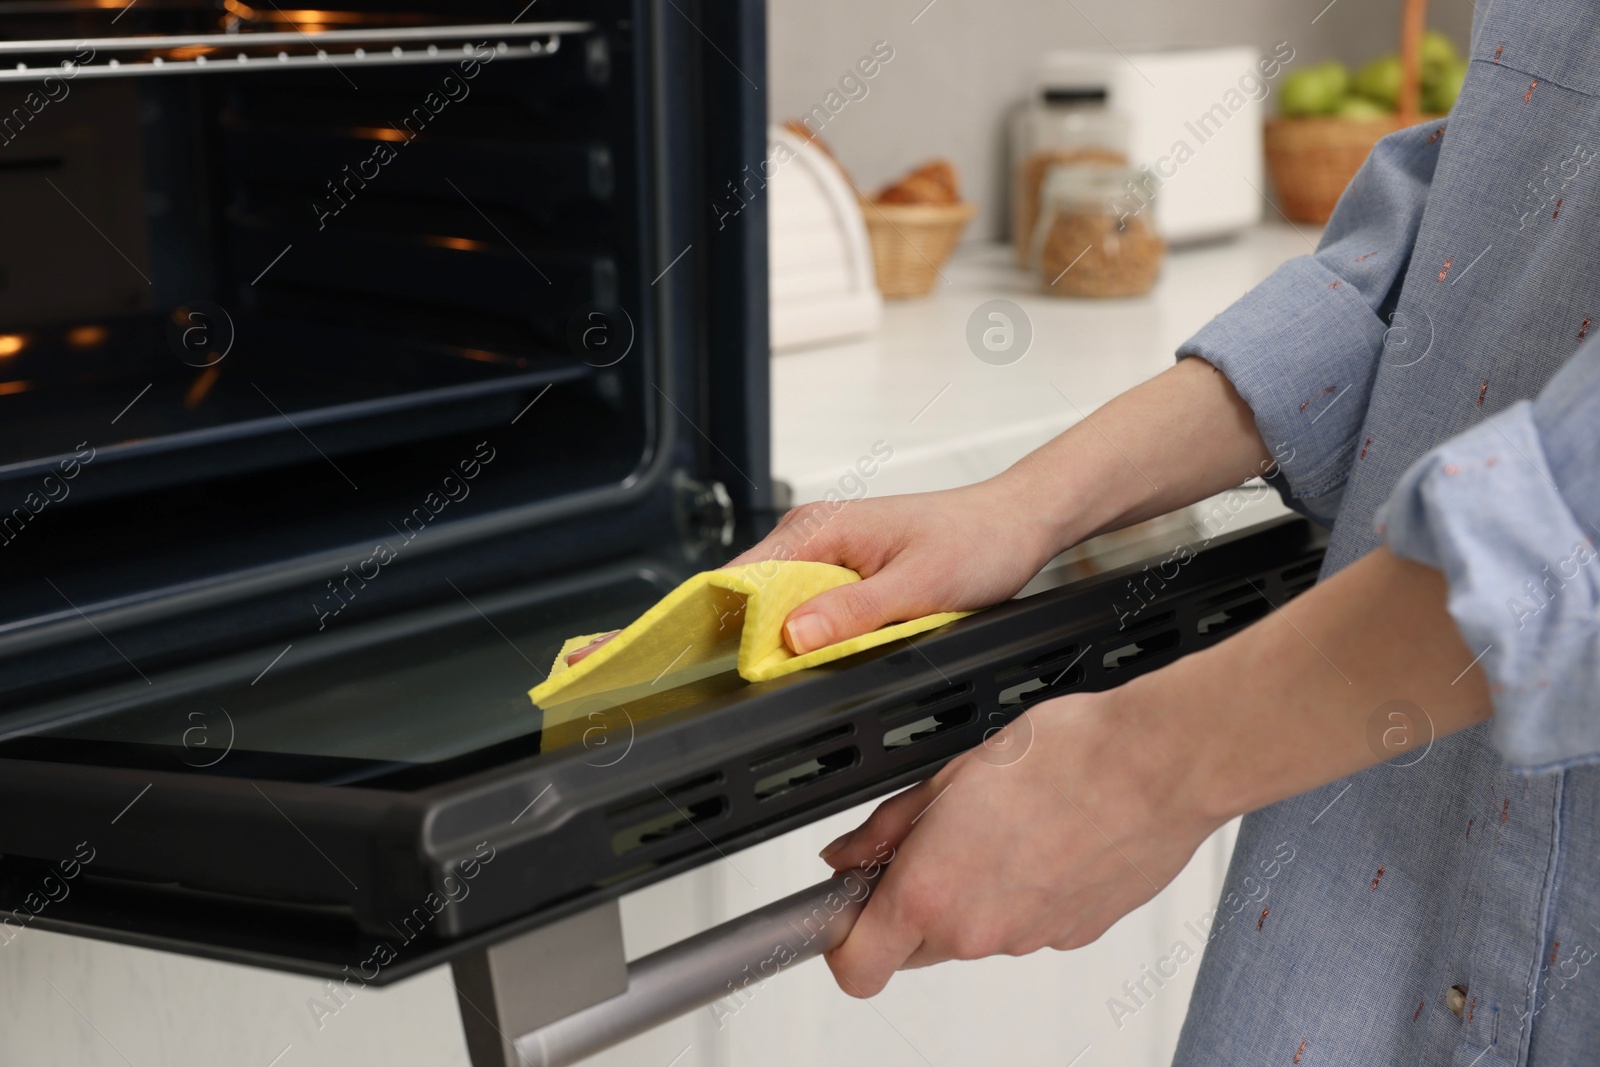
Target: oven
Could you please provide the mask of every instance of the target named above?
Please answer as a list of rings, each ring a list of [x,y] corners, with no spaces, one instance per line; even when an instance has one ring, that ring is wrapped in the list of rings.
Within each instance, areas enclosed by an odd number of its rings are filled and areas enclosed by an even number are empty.
[[[1133,572],[1060,571],[1052,588],[896,645],[766,684],[726,676],[680,691],[549,715],[526,700],[565,636],[622,626],[690,573],[719,564],[773,521],[768,451],[765,201],[729,216],[714,205],[765,148],[764,10],[753,0],[329,3],[310,11],[214,0],[0,0],[0,652],[0,932],[30,926],[376,986],[452,962],[474,1063],[564,1062],[710,999],[770,940],[849,888],[832,885],[629,968],[622,959],[614,903],[622,894],[924,777],[1041,698],[1112,684],[1218,639],[1314,581],[1322,543],[1299,520],[1214,542],[1127,624],[1115,606]],[[814,954],[844,925],[795,951]]]

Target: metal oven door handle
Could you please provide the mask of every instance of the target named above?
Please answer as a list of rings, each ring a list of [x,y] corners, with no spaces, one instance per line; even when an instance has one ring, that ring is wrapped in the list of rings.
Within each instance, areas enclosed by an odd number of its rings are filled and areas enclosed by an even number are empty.
[[[873,886],[863,871],[853,871],[820,883],[628,964],[628,991],[523,1035],[516,1040],[516,1049],[530,1067],[564,1067],[676,1017],[740,992],[747,983],[759,984],[785,968],[835,948],[847,938]]]
[[[565,1067],[663,1023],[773,977],[785,969],[837,947],[845,940],[861,911],[882,868],[849,871],[627,964],[622,991],[529,1029],[505,1030],[530,998],[544,1001],[540,987],[552,977],[567,985],[592,979],[592,972],[575,979],[572,970],[563,966],[559,977],[549,973],[557,955],[566,954],[554,945],[474,970],[472,963],[456,965],[457,988],[474,1067]],[[468,984],[481,992],[469,1000]],[[509,996],[524,1003],[506,1003]]]

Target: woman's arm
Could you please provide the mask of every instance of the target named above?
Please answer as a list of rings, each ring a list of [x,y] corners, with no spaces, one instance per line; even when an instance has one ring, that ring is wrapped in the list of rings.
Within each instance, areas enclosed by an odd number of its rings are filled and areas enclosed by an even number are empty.
[[[1027,751],[1023,759],[990,759],[982,747],[961,757],[932,779],[888,801],[859,829],[828,848],[823,857],[838,869],[880,857],[884,841],[898,853],[851,935],[829,960],[844,990],[870,996],[901,966],[1086,944],[1169,881],[1205,836],[1230,817],[1339,779],[1393,755],[1424,761],[1431,740],[1493,717],[1494,739],[1509,766],[1531,773],[1600,762],[1600,578],[1594,541],[1600,534],[1600,341],[1578,351],[1535,401],[1518,403],[1429,452],[1406,473],[1382,511],[1389,542],[1228,640],[1111,691],[1043,702],[1017,722],[996,752]]]
[[[1440,142],[1430,127],[1413,127],[1380,140],[1338,207],[1315,254],[1290,261],[1184,345],[1180,364],[1112,401],[995,479],[948,492],[800,506],[789,514],[772,534],[733,562],[798,559],[840,564],[867,578],[821,595],[792,612],[785,638],[799,653],[919,615],[985,606],[1013,595],[1056,553],[1094,534],[1162,513],[1267,473],[1278,473],[1295,506],[1325,521],[1336,511],[1381,350],[1426,339],[1405,337],[1405,323],[1392,321],[1391,309],[1424,209]]]
[[[1001,744],[968,752],[931,779],[883,803],[863,826],[830,845],[823,858],[840,870],[880,857],[885,842],[896,854],[848,940],[828,958],[841,988],[856,997],[876,994],[897,970],[946,960],[1081,947],[1164,887],[1186,863],[1199,843],[1231,817],[1338,779],[1393,755],[1423,752],[1429,740],[1486,719],[1491,709],[1485,679],[1446,611],[1446,586],[1440,573],[1380,548],[1229,640],[1108,692],[1060,698],[1037,706],[1010,727]]]
[[[784,634],[797,654],[899,621],[937,612],[983,607],[1012,596],[1057,553],[1094,534],[1170,511],[1266,472],[1271,463],[1248,410],[1226,378],[1201,359],[1188,359],[1111,401],[997,477],[955,490],[832,504],[821,501],[793,509],[767,538],[733,561],[734,565],[770,559],[797,559],[835,563],[855,570],[866,579],[819,595],[791,613]]]
[[[1186,359],[1154,378],[1113,399],[1050,442],[1025,457],[998,478],[1020,510],[1031,511],[1056,534],[1049,547],[1053,555],[1095,535],[1161,515],[1270,472],[1273,463],[1248,408],[1227,378],[1203,359]]]
[[[785,642],[798,654],[901,621],[939,612],[984,607],[1015,595],[1054,555],[1095,534],[1168,512],[1267,472],[1271,464],[1248,409],[1227,379],[1202,359],[1188,359],[1114,399],[994,479],[948,491],[804,505],[791,510],[770,535],[728,565],[776,559],[825,562],[852,568],[866,579],[821,594],[789,614]],[[579,662],[615,636],[613,632],[568,655],[568,664]]]
[[[1115,690],[1043,702],[1008,728],[1007,743],[966,753],[931,780],[896,797],[824,855],[836,867],[852,866],[885,840],[899,851],[849,939],[829,959],[845,991],[870,996],[902,965],[1084,945],[1171,880],[1203,839],[1230,816],[1333,780],[1382,759],[1391,701],[1421,708],[1402,729],[1449,732],[1488,714],[1483,680],[1448,613],[1440,572],[1380,550],[1219,646]],[[1391,314],[1439,154],[1436,131],[1418,126],[1381,140],[1343,198],[1315,255],[1291,261],[1184,345],[1181,365],[1116,400],[994,480],[951,493],[799,509],[740,563],[776,556],[841,563],[868,577],[795,609],[789,643],[799,650],[932,611],[979,606],[1012,594],[1056,551],[1084,537],[1188,503],[1258,474],[1275,474],[1297,508],[1324,520],[1337,511],[1381,351],[1410,342]],[[1369,743],[1372,716],[1383,726]]]

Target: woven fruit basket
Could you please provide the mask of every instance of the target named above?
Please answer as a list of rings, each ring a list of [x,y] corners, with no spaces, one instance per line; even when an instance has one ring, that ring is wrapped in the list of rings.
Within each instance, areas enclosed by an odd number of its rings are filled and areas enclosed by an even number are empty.
[[[948,204],[895,204],[862,200],[862,210],[872,249],[878,288],[885,298],[912,298],[924,296],[931,292],[939,276],[939,270],[949,258],[976,209],[971,201]]]
[[[1445,116],[1423,112],[1422,54],[1426,9],[1426,0],[1404,0],[1402,7],[1399,80],[1394,113],[1359,118],[1314,116],[1269,118],[1264,125],[1264,150],[1267,168],[1285,215],[1295,222],[1321,224],[1327,222],[1343,192],[1381,138],[1401,128]]]
[[[1331,117],[1268,118],[1265,123],[1263,144],[1268,171],[1285,215],[1295,222],[1326,224],[1342,194],[1380,139],[1408,124],[1397,117],[1362,121]]]

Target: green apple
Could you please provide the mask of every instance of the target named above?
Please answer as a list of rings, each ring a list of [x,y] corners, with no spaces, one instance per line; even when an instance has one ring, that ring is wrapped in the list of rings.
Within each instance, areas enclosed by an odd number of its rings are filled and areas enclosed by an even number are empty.
[[[1281,111],[1285,116],[1296,117],[1316,115],[1326,112],[1329,104],[1321,72],[1315,68],[1306,68],[1286,78],[1281,88],[1279,102]]]
[[[1361,96],[1351,96],[1343,102],[1335,113],[1337,117],[1354,121],[1368,121],[1391,118],[1392,112],[1380,104]]]
[[[1466,61],[1458,59],[1443,70],[1434,84],[1424,89],[1422,103],[1423,109],[1428,112],[1442,114],[1450,111],[1458,96],[1469,66]]]
[[[1315,68],[1322,71],[1325,84],[1325,90],[1337,101],[1341,101],[1350,93],[1350,74],[1348,68],[1342,63],[1336,60],[1327,60]]]
[[[1435,30],[1428,30],[1423,37],[1421,51],[1422,81],[1424,89],[1437,85],[1442,76],[1461,62],[1461,58],[1452,41],[1445,35]]]
[[[1356,74],[1353,80],[1353,86],[1356,93],[1392,110],[1396,107],[1402,74],[1400,59],[1397,54],[1390,54],[1367,63]]]
[[[1285,116],[1306,116],[1331,114],[1340,106],[1348,90],[1349,73],[1338,61],[1329,61],[1299,71],[1287,78],[1280,91],[1280,109]]]

